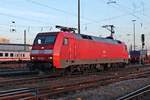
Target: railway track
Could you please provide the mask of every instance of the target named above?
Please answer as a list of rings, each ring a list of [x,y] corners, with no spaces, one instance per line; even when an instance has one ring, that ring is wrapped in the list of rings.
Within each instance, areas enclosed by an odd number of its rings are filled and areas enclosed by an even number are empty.
[[[18,89],[15,89],[3,91],[0,92],[0,99],[3,100],[16,100],[21,98],[21,99],[34,96],[36,95],[36,91],[34,89],[30,88],[22,88]],[[35,97],[31,98],[34,99],[34,98]]]
[[[103,85],[111,84],[111,83],[120,81],[125,80],[137,78],[147,77],[146,76],[150,75],[150,72],[144,72],[146,73],[130,74],[132,75],[122,76],[107,77],[103,78],[94,78],[96,79],[92,78],[92,77],[87,80],[85,80],[77,82],[69,82],[69,84],[54,85],[54,83],[52,87],[50,84],[45,86],[39,87],[37,87],[38,92],[36,93],[38,93],[37,96],[39,98],[43,98],[47,96],[57,96],[57,95],[62,93],[62,94],[73,91],[84,89],[94,87],[105,86]]]
[[[21,68],[17,69],[19,68],[15,69],[7,68],[3,68],[1,69],[0,67],[0,77],[6,76],[7,77],[12,76],[10,77],[15,76],[27,75],[38,74],[38,72],[36,71],[29,71],[29,69],[25,68]],[[128,65],[127,68],[131,68],[132,69],[140,67],[143,67],[143,65]],[[150,66],[150,65],[144,65],[145,67]],[[118,69],[117,68],[117,70],[118,70]]]
[[[38,75],[29,77],[25,78],[27,77],[19,78],[15,77],[16,79],[2,79],[0,83],[0,87],[13,86],[17,86],[15,85],[19,86],[23,84],[25,85],[26,84],[30,84],[28,85],[35,83],[41,82],[45,81],[44,82],[56,80],[61,79],[65,79],[70,78],[74,79],[72,78],[85,77],[91,75],[97,75],[103,77],[105,77],[107,74],[107,76],[111,76],[115,74],[113,73],[117,74],[121,74],[120,75],[123,73],[125,72],[123,71],[128,71],[128,74],[133,73],[140,72],[141,70],[141,72],[146,70],[150,70],[149,68],[147,69],[148,68],[144,69],[146,68],[135,69],[137,68],[136,67],[132,68],[133,69],[128,68],[124,70],[118,71],[120,72],[116,71],[112,71],[108,72],[107,71],[102,73],[90,73],[83,75],[78,75],[74,74],[76,75],[66,76],[61,76],[60,74],[46,75]],[[7,73],[6,74],[7,76]]]
[[[144,97],[148,94],[150,94],[150,85],[148,85],[146,86],[141,88],[137,90],[125,95],[125,96],[120,97],[116,100],[145,100],[143,99],[147,97]],[[150,97],[148,98],[146,99],[150,99]]]
[[[27,84],[28,82],[26,79],[25,82],[26,80],[25,85],[18,87],[18,89],[23,88],[31,88],[35,91],[31,94],[36,94],[34,95],[27,96],[22,99],[27,100],[31,100],[36,98],[37,99],[43,98],[47,99],[49,96],[54,97],[59,94],[62,94],[67,93],[71,91],[74,91],[93,87],[97,87],[105,85],[124,80],[139,78],[148,77],[150,74],[150,70],[144,70],[142,71],[138,71],[130,73],[126,72],[123,74],[120,73],[112,75],[107,75],[103,76],[97,75],[92,75],[81,77],[72,78],[72,77],[64,79],[51,80],[50,78],[49,78],[45,80],[43,79],[45,84],[37,83],[36,78],[31,81],[35,81],[34,85],[33,83],[32,85],[29,81],[29,84]],[[0,83],[2,87],[2,83],[6,85],[4,82]],[[8,95],[4,97],[6,98],[10,96]],[[20,85],[25,83],[19,83]],[[15,83],[15,85],[19,85],[17,84]],[[36,82],[36,86],[35,84]],[[17,94],[16,96],[18,96]],[[42,77],[41,78],[42,80]],[[40,85],[37,85],[38,84]],[[14,96],[15,98],[15,95]]]
[[[4,80],[6,79],[1,80],[0,85],[0,87],[1,89],[7,87],[5,88],[9,87],[7,88],[14,87],[24,85],[28,85],[26,84],[30,85],[34,83],[36,83],[44,81],[54,80],[56,77],[57,76],[45,75],[41,75],[43,76],[37,75],[39,76],[28,77],[30,78],[24,78],[12,79],[8,79]]]
[[[4,70],[6,71],[2,70],[4,71],[0,71],[0,77],[9,77],[16,76],[27,75],[31,75],[38,74],[38,71],[34,71],[24,70]]]

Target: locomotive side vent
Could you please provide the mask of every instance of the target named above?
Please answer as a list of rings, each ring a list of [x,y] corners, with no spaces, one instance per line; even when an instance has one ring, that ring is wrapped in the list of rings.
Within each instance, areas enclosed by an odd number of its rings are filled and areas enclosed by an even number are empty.
[[[75,28],[67,27],[56,25],[56,28],[60,29],[61,31],[66,32],[66,31],[69,32],[75,33],[75,30],[78,30]]]

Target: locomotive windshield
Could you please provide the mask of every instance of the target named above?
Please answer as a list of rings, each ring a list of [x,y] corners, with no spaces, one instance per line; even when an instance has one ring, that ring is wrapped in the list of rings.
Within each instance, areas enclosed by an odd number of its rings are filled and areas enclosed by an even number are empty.
[[[34,44],[54,44],[56,36],[57,35],[40,35],[38,36],[37,36],[34,42]]]

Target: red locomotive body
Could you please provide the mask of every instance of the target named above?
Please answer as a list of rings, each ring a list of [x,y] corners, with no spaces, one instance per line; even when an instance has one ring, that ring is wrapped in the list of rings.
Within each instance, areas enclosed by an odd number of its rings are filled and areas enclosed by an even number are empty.
[[[55,32],[39,33],[36,37],[34,41],[30,57],[31,57],[32,64],[32,68],[44,69],[51,68],[59,69],[63,69],[67,68],[71,66],[74,66],[91,65],[89,66],[93,65],[98,66],[96,65],[101,65],[106,64],[104,65],[113,64],[124,64],[128,63],[128,52],[126,46],[123,42],[120,41],[107,38],[104,38],[86,35],[81,34],[77,34],[70,32],[64,31],[66,32],[60,31],[62,32]]]

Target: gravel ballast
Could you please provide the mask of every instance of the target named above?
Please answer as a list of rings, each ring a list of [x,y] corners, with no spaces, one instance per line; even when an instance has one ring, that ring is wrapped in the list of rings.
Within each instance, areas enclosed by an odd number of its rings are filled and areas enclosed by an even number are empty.
[[[110,84],[106,86],[96,87],[98,88],[89,89],[73,92],[64,96],[65,97],[60,97],[56,99],[61,100],[114,100],[118,98],[119,97],[136,90],[150,84],[150,78],[138,78],[140,79],[135,79],[127,80],[119,82],[113,83],[115,84]]]

